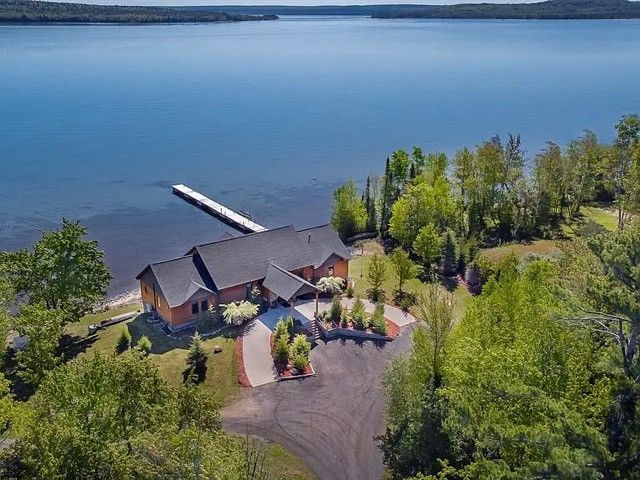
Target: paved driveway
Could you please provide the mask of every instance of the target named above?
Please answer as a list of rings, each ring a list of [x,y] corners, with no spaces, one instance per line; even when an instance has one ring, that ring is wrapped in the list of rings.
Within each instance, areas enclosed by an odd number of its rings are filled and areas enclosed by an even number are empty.
[[[270,351],[270,340],[271,330],[262,322],[257,318],[250,323],[246,325],[243,340],[243,361],[246,374],[252,386],[258,386],[277,381],[277,373],[274,367]]]
[[[381,478],[383,470],[382,457],[373,437],[383,432],[383,409],[384,401],[381,378],[384,367],[390,359],[410,349],[413,325],[402,329],[400,335],[392,342],[376,343],[369,341],[358,343],[352,340],[336,340],[320,344],[313,350],[310,357],[319,376],[304,379],[277,383],[250,389],[243,389],[241,398],[222,411],[223,424],[227,429],[242,434],[256,435],[281,444],[304,460],[319,480],[372,480]]]

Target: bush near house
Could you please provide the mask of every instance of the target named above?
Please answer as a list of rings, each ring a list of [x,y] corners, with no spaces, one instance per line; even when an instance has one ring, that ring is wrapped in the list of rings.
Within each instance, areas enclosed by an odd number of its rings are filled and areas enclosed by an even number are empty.
[[[370,320],[370,327],[373,332],[382,335],[387,335],[387,327],[386,322],[384,316],[384,304],[378,303],[375,308]]]
[[[291,374],[290,365],[297,369],[299,373],[311,373],[309,356],[310,356],[311,345],[304,334],[298,334],[293,337],[294,325],[293,317],[282,318],[278,321],[274,330],[273,339],[272,354],[276,368],[281,377],[290,376]]]
[[[368,326],[368,316],[365,310],[364,304],[360,298],[356,298],[356,299],[350,313],[352,323],[355,329],[361,330],[365,330]]]

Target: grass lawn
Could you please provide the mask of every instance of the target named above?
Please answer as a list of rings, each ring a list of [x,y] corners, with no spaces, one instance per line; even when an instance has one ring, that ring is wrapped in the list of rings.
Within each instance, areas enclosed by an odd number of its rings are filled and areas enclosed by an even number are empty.
[[[283,476],[289,480],[314,480],[316,477],[312,474],[301,460],[278,444],[273,443],[269,443],[266,447],[265,453],[268,466],[269,478],[279,478]]]
[[[76,359],[94,352],[112,353],[124,328],[128,329],[134,345],[142,335],[148,336],[152,343],[150,358],[158,367],[160,375],[171,385],[177,386],[182,383],[190,339],[169,337],[162,332],[159,327],[148,323],[144,314],[122,323],[110,326],[90,337],[87,336],[87,325],[106,319],[119,314],[137,310],[141,305],[135,304],[104,312],[85,316],[79,322],[67,326],[66,332],[78,346]],[[207,371],[204,385],[218,401],[222,405],[229,404],[239,392],[236,369],[234,339],[221,336],[205,339],[204,344],[208,354]],[[213,345],[222,345],[222,352],[217,354],[213,353]]]
[[[606,230],[613,231],[617,230],[618,222],[617,215],[614,210],[591,206],[581,207],[580,213],[587,219],[591,220],[605,228]]]
[[[367,241],[355,249],[360,253],[364,250],[364,254],[353,258],[349,261],[349,277],[354,281],[354,295],[363,298],[367,298],[367,291],[370,287],[370,284],[366,277],[368,265],[373,254],[377,253],[383,256],[386,265],[387,277],[384,286],[385,293],[388,299],[392,299],[394,290],[397,288],[397,276],[389,257],[384,254],[380,245],[374,241]],[[451,293],[456,301],[454,312],[455,319],[458,320],[462,317],[469,301],[472,297],[471,293],[462,285],[458,284]],[[426,284],[418,279],[413,279],[406,282],[404,289],[409,292],[418,293]],[[357,250],[362,247],[363,250]]]
[[[499,262],[509,255],[513,254],[519,257],[529,254],[546,255],[553,255],[559,253],[560,251],[555,240],[540,239],[525,243],[510,244],[487,249],[482,249],[480,254],[486,258],[493,262]]]

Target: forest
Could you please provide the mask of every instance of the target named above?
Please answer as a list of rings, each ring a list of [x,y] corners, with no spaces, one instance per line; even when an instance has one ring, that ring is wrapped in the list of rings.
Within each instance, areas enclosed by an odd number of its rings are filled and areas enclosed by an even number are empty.
[[[617,19],[640,18],[640,3],[626,0],[548,0],[543,2],[529,3],[489,3],[444,5],[402,6],[395,9],[389,8],[382,12],[376,12],[372,13],[372,18],[429,18],[494,19]]]
[[[386,394],[386,431],[379,439],[389,479],[629,479],[640,478],[640,221],[640,117],[625,114],[615,126],[615,141],[605,145],[589,130],[562,147],[552,141],[532,158],[525,156],[519,136],[494,137],[472,148],[461,148],[451,159],[441,153],[395,151],[387,160],[383,176],[370,176],[361,195],[351,180],[334,191],[332,222],[344,238],[380,235],[394,265],[405,264],[403,271],[421,275],[426,287],[411,299],[399,284],[393,302],[414,311],[424,327],[414,330],[412,352],[389,365],[383,382]],[[532,244],[554,238],[558,247],[553,253],[512,254],[492,263],[481,253],[493,245]],[[460,318],[455,316],[456,300],[446,285],[452,282],[464,285],[473,295]],[[582,217],[587,204],[607,208],[612,222],[609,229]],[[372,286],[381,284],[375,254],[365,275]],[[372,287],[369,295],[380,294]]]
[[[180,7],[186,10],[194,10],[211,11],[217,9],[232,13],[262,15],[266,14],[285,15],[362,15],[377,18],[429,18],[494,19],[595,19],[640,18],[640,4],[626,0],[550,0],[537,3],[464,3],[448,5],[408,4],[348,5],[319,5],[315,6],[293,5],[252,5],[198,6]]]
[[[155,7],[103,5],[22,0],[0,0],[0,23],[51,23],[58,22],[81,23],[180,23],[267,20],[277,19],[276,15],[253,15],[233,14],[208,11],[208,12]]]

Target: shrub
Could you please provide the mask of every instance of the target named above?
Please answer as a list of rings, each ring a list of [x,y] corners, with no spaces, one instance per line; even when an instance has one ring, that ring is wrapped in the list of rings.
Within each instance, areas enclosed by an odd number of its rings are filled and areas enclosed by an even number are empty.
[[[281,318],[276,324],[274,332],[274,342],[278,343],[277,342],[280,338],[284,338],[286,344],[288,343],[290,336],[289,328],[288,327],[286,318]]]
[[[303,355],[298,354],[298,355],[293,356],[292,361],[292,365],[302,373],[309,362],[308,358]]]
[[[125,326],[122,331],[117,343],[115,349],[116,354],[120,354],[130,349],[131,347],[131,343],[132,339],[127,327]]]
[[[337,322],[340,320],[342,313],[341,298],[337,295],[333,297],[330,312],[330,319],[333,321]]]
[[[344,280],[339,277],[322,277],[317,281],[317,286],[322,292],[334,295],[340,293],[344,286]]]
[[[294,338],[291,344],[290,349],[290,354],[291,358],[295,358],[298,355],[302,355],[308,360],[311,348],[311,345],[304,335],[298,333]]]
[[[361,330],[366,329],[368,324],[367,318],[367,314],[365,310],[364,304],[360,298],[357,297],[351,310],[351,319],[355,328]]]
[[[341,327],[346,328],[348,327],[348,318],[347,314],[346,309],[342,311],[340,322]]]
[[[373,332],[382,335],[386,335],[387,331],[387,327],[386,322],[384,316],[384,304],[378,303],[376,305],[370,321],[370,326]]]
[[[145,356],[149,354],[152,348],[152,343],[148,337],[146,336],[142,336],[138,341],[136,346],[136,350],[140,352]]]
[[[281,336],[275,339],[274,352],[274,359],[278,362],[282,362],[284,363],[288,361],[289,355],[289,350],[288,337],[284,336]]]
[[[402,292],[397,289],[394,293],[394,300],[395,304],[403,310],[406,311],[413,306],[416,302],[416,294],[409,292]]]
[[[352,285],[349,285],[346,290],[346,296],[349,298],[353,298],[354,294],[354,291]]]
[[[187,359],[187,368],[190,379],[192,377],[196,384],[202,382],[206,376],[206,363],[208,358],[203,345],[201,336],[196,332],[192,339]]]
[[[252,303],[248,301],[242,301],[238,302],[234,302],[222,306],[224,307],[223,317],[226,323],[238,326],[255,317],[258,312],[258,305]]]

